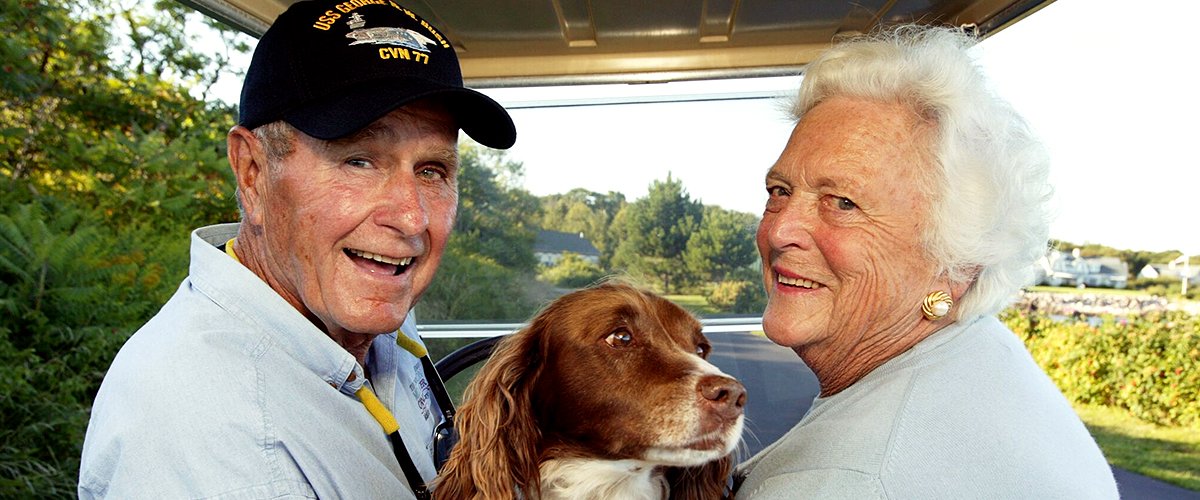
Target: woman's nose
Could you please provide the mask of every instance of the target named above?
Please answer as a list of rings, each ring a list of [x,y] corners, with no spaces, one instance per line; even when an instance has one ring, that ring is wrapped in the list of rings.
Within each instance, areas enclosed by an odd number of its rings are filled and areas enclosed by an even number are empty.
[[[797,247],[803,249],[813,248],[813,231],[817,222],[816,207],[799,198],[793,198],[778,211],[764,216],[760,230],[760,238],[765,238],[771,249],[783,249],[789,247]]]

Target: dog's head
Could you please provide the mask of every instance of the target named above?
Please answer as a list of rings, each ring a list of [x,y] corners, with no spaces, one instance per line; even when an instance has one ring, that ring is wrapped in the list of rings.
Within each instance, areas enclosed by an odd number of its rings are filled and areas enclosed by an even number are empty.
[[[504,340],[469,388],[459,418],[461,441],[452,455],[437,489],[456,483],[484,496],[511,496],[513,484],[526,492],[538,489],[538,463],[549,458],[635,459],[668,468],[666,476],[672,483],[672,497],[718,494],[731,465],[730,455],[739,441],[743,425],[744,388],[706,360],[710,347],[698,321],[683,309],[658,296],[621,283],[611,282],[565,295],[547,306],[526,328]],[[454,477],[472,476],[465,481]]]
[[[537,337],[541,373],[532,383],[534,413],[547,445],[604,458],[633,458],[663,465],[696,466],[730,454],[740,437],[745,392],[741,385],[705,360],[711,349],[698,321],[688,312],[660,297],[623,284],[607,284],[566,295],[539,315],[525,334]]]

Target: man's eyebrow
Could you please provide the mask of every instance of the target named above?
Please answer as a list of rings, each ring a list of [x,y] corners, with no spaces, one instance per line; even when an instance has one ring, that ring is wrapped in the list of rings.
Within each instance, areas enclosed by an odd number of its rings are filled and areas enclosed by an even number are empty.
[[[449,167],[458,168],[459,166],[459,157],[457,149],[445,148],[440,148],[430,152],[430,159],[437,161]]]
[[[390,127],[379,122],[376,122],[348,136],[327,141],[323,141],[327,148],[332,147],[347,146],[359,142],[380,137],[387,139],[391,139],[395,137],[395,131]]]

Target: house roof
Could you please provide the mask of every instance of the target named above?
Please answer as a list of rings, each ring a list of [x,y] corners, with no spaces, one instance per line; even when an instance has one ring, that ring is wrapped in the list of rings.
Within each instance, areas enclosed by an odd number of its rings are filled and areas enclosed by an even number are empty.
[[[1102,273],[1121,276],[1125,276],[1129,273],[1128,265],[1117,257],[1107,256],[1109,257],[1099,257],[1091,259],[1100,264],[1100,268]]]
[[[582,233],[572,233],[543,230],[538,233],[534,247],[534,253],[543,253],[558,254],[569,252],[584,256],[600,256],[599,252],[590,241],[583,237]]]

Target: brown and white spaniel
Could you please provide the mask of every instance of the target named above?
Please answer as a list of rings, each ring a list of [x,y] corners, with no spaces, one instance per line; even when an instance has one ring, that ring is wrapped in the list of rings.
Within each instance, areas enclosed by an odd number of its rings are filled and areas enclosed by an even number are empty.
[[[694,316],[663,298],[622,283],[609,282],[563,296],[547,306],[526,327],[503,341],[467,389],[457,425],[461,437],[434,486],[435,499],[660,499],[664,498],[721,499],[733,462],[731,454],[740,441],[746,395],[742,385],[707,361],[710,346]]]

